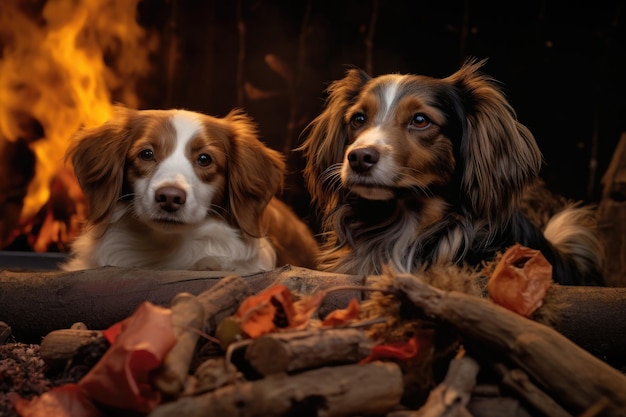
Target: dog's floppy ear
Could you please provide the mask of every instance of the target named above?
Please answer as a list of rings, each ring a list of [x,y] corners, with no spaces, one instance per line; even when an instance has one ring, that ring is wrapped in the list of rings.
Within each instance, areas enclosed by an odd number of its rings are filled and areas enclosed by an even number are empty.
[[[266,231],[260,230],[260,221],[262,214],[270,200],[282,187],[286,166],[281,154],[265,145],[259,140],[256,127],[250,118],[243,111],[235,109],[224,118],[230,130],[231,139],[228,174],[228,188],[229,210],[232,216],[232,220],[247,234],[256,237],[260,236]]]
[[[357,69],[349,69],[344,78],[331,83],[327,90],[328,94],[323,112],[312,121],[307,128],[308,136],[303,143],[297,150],[303,152],[306,164],[303,174],[310,194],[313,200],[320,204],[329,203],[335,193],[328,192],[333,183],[332,176],[326,170],[334,166],[342,161],[347,138],[347,126],[344,118],[347,110],[354,102],[362,88],[371,78],[365,72]]]
[[[132,143],[130,121],[136,117],[137,111],[119,106],[114,108],[114,113],[110,120],[95,128],[84,128],[78,131],[72,139],[73,141],[66,154],[66,158],[71,160],[75,174],[89,204],[88,219],[90,223],[98,223],[103,221],[111,214],[117,200],[121,197],[123,188],[125,159]]]
[[[459,91],[462,111],[465,125],[460,153],[462,198],[466,200],[466,205],[474,214],[487,219],[492,226],[498,224],[508,217],[511,210],[517,202],[526,184],[540,172],[542,156],[533,136],[529,130],[517,121],[515,112],[499,88],[495,80],[479,72],[485,61],[468,60],[460,70],[446,79]]]

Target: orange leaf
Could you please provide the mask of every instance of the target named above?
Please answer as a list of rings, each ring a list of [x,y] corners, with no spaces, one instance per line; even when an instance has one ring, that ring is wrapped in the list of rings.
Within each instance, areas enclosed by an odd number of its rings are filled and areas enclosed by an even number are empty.
[[[489,297],[496,303],[521,315],[528,317],[541,306],[546,293],[552,282],[552,267],[540,251],[532,249],[516,244],[508,249],[501,258],[490,278],[487,285]]]
[[[10,393],[9,395],[14,407],[21,417],[98,417],[102,414],[94,405],[77,384],[66,384],[61,386],[55,387],[39,396],[31,399],[27,400],[14,393]]]
[[[323,326],[334,326],[343,325],[355,320],[359,318],[360,310],[360,305],[356,299],[352,298],[347,308],[343,309],[338,309],[333,311],[327,315],[322,323]]]
[[[295,312],[293,302],[293,297],[290,291],[286,286],[281,284],[272,286],[255,295],[249,297],[244,300],[237,311],[235,316],[240,319],[240,328],[251,338],[256,338],[266,333],[274,331],[278,328],[286,328],[290,326],[296,313]]]
[[[303,328],[308,324],[313,313],[315,313],[323,301],[326,296],[326,291],[320,291],[308,296],[304,296],[294,303],[294,309],[296,313],[293,319],[292,328]]]
[[[109,336],[117,334],[111,346],[90,372],[78,383],[85,393],[98,402],[116,408],[146,413],[152,410],[160,401],[160,393],[150,385],[150,372],[159,366],[176,341],[172,327],[171,310],[144,301],[132,316],[106,330]]]

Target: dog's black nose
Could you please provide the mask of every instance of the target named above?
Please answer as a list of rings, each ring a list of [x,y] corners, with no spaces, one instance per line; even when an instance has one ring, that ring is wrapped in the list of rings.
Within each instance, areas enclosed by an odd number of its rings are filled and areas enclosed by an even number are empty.
[[[380,156],[379,152],[375,149],[370,147],[366,147],[364,148],[360,148],[353,150],[349,153],[347,157],[351,168],[355,171],[359,173],[363,173],[367,171],[373,167],[378,161]]]
[[[162,209],[168,212],[174,212],[178,210],[181,206],[185,204],[186,200],[186,192],[182,189],[177,187],[169,186],[165,186],[157,189],[155,195],[155,199]]]

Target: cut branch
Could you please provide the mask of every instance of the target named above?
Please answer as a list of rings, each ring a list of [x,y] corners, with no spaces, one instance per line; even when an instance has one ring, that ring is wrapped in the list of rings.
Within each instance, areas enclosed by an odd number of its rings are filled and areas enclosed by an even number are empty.
[[[471,358],[466,356],[452,360],[448,369],[445,379],[436,387],[431,391],[425,403],[419,410],[413,411],[401,411],[389,413],[388,417],[452,417],[471,416],[466,408],[471,396],[471,393],[476,383],[476,378],[480,368],[477,362]]]
[[[274,374],[257,381],[233,384],[209,393],[192,397],[185,397],[173,402],[161,405],[153,410],[149,417],[202,417],[207,415],[225,417],[233,416],[242,417],[264,416],[269,417],[291,415],[322,415],[331,417],[382,414],[387,412],[397,405],[400,400],[403,389],[402,374],[399,366],[393,363],[374,362],[369,364],[325,367],[290,376],[283,373]]]
[[[605,411],[607,416],[626,416],[626,376],[576,345],[553,329],[518,315],[487,300],[457,292],[446,292],[430,286],[411,275],[397,275],[393,286],[404,291],[412,302],[428,315],[447,321],[456,327],[464,335],[486,346],[490,346],[506,355],[530,376],[558,402],[577,414],[583,412],[605,397],[610,404]],[[572,384],[572,374],[585,383]]]
[[[91,329],[105,329],[131,315],[142,302],[147,301],[166,306],[180,291],[198,295],[225,280],[225,272],[191,271],[152,271],[130,268],[104,267],[90,270],[70,272],[26,272],[0,271],[0,319],[9,325],[15,338],[23,342],[39,343],[46,334],[59,329],[66,329],[74,323],[82,321]],[[554,328],[587,351],[620,369],[626,367],[626,334],[621,326],[607,326],[606,323],[626,322],[626,287],[617,288],[556,286],[550,290],[559,304],[564,304]],[[323,272],[288,266],[273,271],[242,277],[254,294],[272,285],[283,284],[295,292],[305,294],[340,286],[363,285],[364,277]],[[324,300],[319,312],[321,317],[337,308],[345,308],[351,299],[364,300],[362,292],[356,289],[351,291],[331,292]],[[205,330],[210,330],[217,324],[214,319]],[[41,318],[41,311],[46,311],[45,320]]]
[[[328,328],[293,332],[277,333],[271,333],[254,340],[246,350],[245,357],[255,369],[263,375],[267,375],[280,372],[291,372],[340,363],[354,363],[370,355],[373,343],[363,330],[347,328]]]
[[[240,276],[230,275],[216,282],[214,286],[198,295],[198,300],[203,308],[205,314],[204,323],[204,332],[210,335],[214,334],[215,330],[222,319],[226,317],[234,314],[243,300],[254,293],[248,282]]]
[[[203,306],[196,297],[188,293],[180,293],[173,298],[171,305],[173,326],[176,339],[176,344],[167,354],[153,382],[160,391],[171,396],[177,396],[183,391],[200,333],[204,325],[205,317]]]

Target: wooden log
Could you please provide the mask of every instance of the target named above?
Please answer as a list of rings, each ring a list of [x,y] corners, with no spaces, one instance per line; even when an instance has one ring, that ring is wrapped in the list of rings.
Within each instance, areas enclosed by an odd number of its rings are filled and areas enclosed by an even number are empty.
[[[186,292],[197,295],[217,284],[228,273],[207,271],[157,271],[132,268],[103,267],[88,270],[67,272],[30,272],[0,271],[0,320],[11,326],[14,337],[25,343],[39,343],[42,337],[54,330],[68,328],[73,322],[84,321],[90,329],[105,329],[131,315],[142,302],[147,301],[166,307],[176,294]],[[286,266],[275,270],[243,277],[255,293],[271,285],[282,283],[297,292],[309,293],[338,285],[361,285],[364,277],[320,272],[291,266]],[[319,311],[323,315],[337,308],[344,308],[352,298],[363,299],[359,290],[331,293],[324,301]]]
[[[536,386],[530,379],[527,374],[520,369],[508,369],[503,363],[496,363],[492,365],[502,377],[502,384],[506,387],[514,392],[537,410],[539,410],[543,415],[553,417],[572,417],[572,414],[567,412],[547,394]]]
[[[213,335],[218,325],[224,317],[233,315],[245,298],[254,294],[252,288],[244,278],[235,275],[231,275],[217,281],[212,287],[199,294],[197,298],[205,313],[203,328],[205,334]]]
[[[82,321],[91,329],[103,329],[131,315],[142,302],[149,301],[158,305],[168,305],[173,296],[181,292],[199,294],[212,287],[224,277],[224,272],[190,271],[154,271],[109,267],[73,272],[28,272],[0,271],[0,320],[9,325],[16,339],[25,343],[39,343],[45,335],[55,330],[68,328],[72,323]],[[557,286],[550,290],[560,302],[566,304],[561,313],[562,320],[555,324],[555,328],[581,347],[619,369],[626,369],[626,332],[620,323],[626,323],[626,288],[579,287]],[[243,277],[254,293],[274,284],[285,284],[294,291],[306,294],[342,285],[363,285],[364,277],[329,273],[288,266],[272,271]],[[364,297],[359,290],[334,292],[328,295],[319,310],[322,316],[337,308],[345,308],[352,298],[363,301]]]
[[[402,372],[397,364],[386,362],[374,362],[368,364],[318,368],[313,370],[290,376],[284,373],[274,374],[256,381],[233,384],[199,396],[183,397],[176,401],[158,406],[148,415],[152,417],[201,417],[205,416],[268,417],[294,415],[337,417],[361,415],[373,415],[386,413],[399,403],[403,391]]]
[[[200,332],[203,328],[205,321],[205,312],[203,307],[196,297],[188,293],[180,293],[174,297],[171,303],[173,329],[176,339],[175,345],[166,355],[152,382],[164,394],[176,397],[183,391],[190,367],[196,348]]]
[[[40,348],[40,356],[49,366],[54,367],[66,364],[76,353],[82,347],[89,344],[101,344],[105,342],[104,336],[101,331],[96,330],[76,329],[60,329],[51,332],[43,338]]]
[[[370,354],[373,346],[373,341],[369,339],[363,330],[350,328],[328,328],[311,330],[268,334],[254,340],[246,349],[245,357],[256,370],[263,375],[269,375],[274,373],[299,371],[323,366],[357,362]]]
[[[455,358],[451,362],[444,380],[430,392],[425,404],[417,410],[413,411],[401,411],[389,413],[386,417],[471,417],[466,407],[471,397],[472,388],[476,385],[476,378],[480,368],[477,361],[470,357],[465,356],[460,358]]]
[[[558,322],[553,325],[556,330],[585,350],[609,364],[617,369],[626,370],[626,315],[626,288],[585,287],[569,286],[555,286],[551,291],[553,298],[553,302],[564,306],[559,313]]]
[[[507,356],[530,376],[553,398],[569,411],[575,414],[581,413],[603,400],[608,401],[603,416],[626,416],[626,376],[581,348],[553,329],[518,315],[485,299],[457,292],[446,292],[428,285],[413,275],[400,274],[395,277],[394,286],[407,294],[408,298],[428,315],[447,321],[457,328],[460,333],[484,346],[502,353]],[[573,377],[585,383],[572,384]]]

